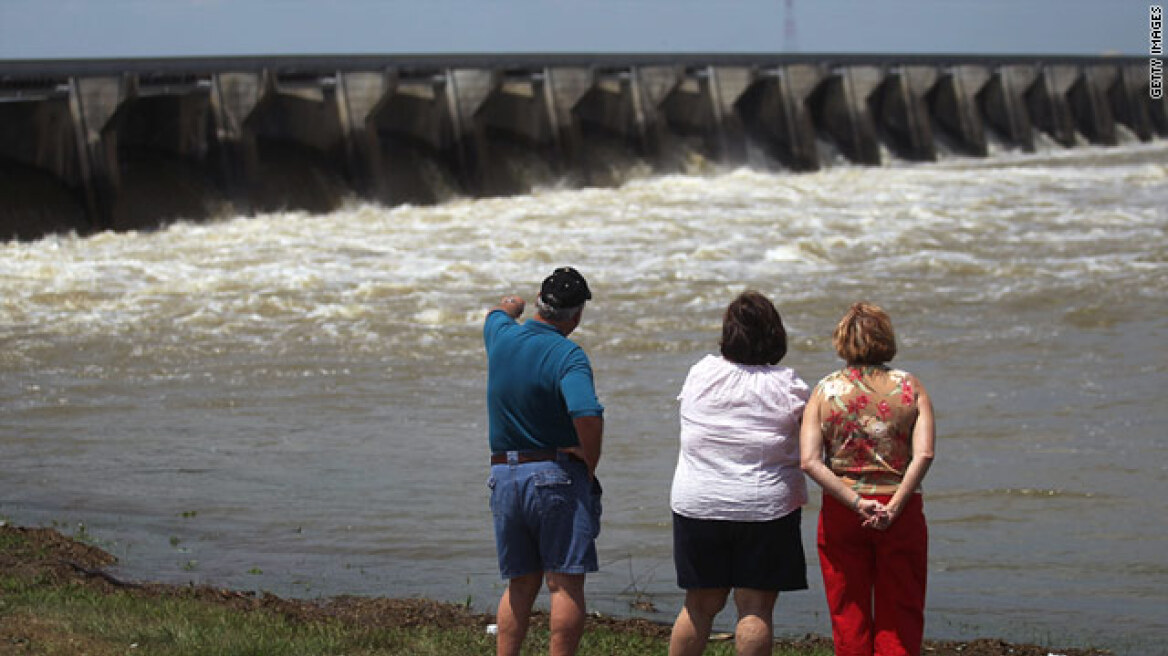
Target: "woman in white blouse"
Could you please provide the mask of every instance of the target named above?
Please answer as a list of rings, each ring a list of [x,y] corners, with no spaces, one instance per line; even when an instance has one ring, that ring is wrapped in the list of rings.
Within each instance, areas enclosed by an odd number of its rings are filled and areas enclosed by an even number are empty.
[[[679,586],[686,591],[685,601],[672,629],[669,656],[702,654],[715,616],[724,606],[732,589],[738,616],[735,641],[738,654],[770,654],[773,633],[772,616],[779,591],[806,590],[806,568],[800,531],[801,509],[808,495],[800,465],[799,426],[810,388],[792,369],[777,365],[787,352],[786,335],[779,313],[763,294],[746,290],[728,306],[723,321],[720,356],[708,355],[692,367],[680,393],[680,452],[671,490],[675,564]]]

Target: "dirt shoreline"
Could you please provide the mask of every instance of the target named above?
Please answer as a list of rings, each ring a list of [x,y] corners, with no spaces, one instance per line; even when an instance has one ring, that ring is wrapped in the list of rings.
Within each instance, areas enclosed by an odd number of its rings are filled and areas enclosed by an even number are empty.
[[[345,624],[364,625],[375,623],[386,626],[484,630],[493,620],[493,616],[473,612],[461,605],[418,598],[396,598],[341,596],[313,600],[287,599],[268,593],[239,592],[207,585],[183,585],[119,580],[104,569],[116,562],[116,558],[101,549],[64,535],[52,528],[27,528],[0,524],[0,575],[42,581],[47,585],[69,583],[87,586],[106,593],[121,592],[149,598],[183,597],[191,598],[248,612],[262,609],[280,614],[298,622],[337,621]],[[1110,656],[1112,652],[1100,649],[1060,648],[1027,644],[1009,643],[999,639],[982,638],[969,641],[926,641],[923,654],[930,656]],[[622,618],[592,614],[588,620],[591,625],[668,640],[670,626],[638,618]],[[830,638],[809,635],[798,639],[781,639],[780,644],[793,647],[830,647]],[[535,619],[536,624],[546,623],[546,615],[540,612]],[[0,634],[0,641],[13,637]]]

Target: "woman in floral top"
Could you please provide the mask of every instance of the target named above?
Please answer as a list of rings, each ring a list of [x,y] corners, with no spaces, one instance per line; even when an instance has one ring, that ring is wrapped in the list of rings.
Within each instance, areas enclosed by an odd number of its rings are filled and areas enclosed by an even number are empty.
[[[923,633],[928,531],[919,487],[932,462],[935,437],[933,409],[925,388],[913,374],[886,365],[897,353],[890,317],[879,307],[863,302],[854,304],[836,326],[832,344],[847,366],[825,377],[815,389],[805,409],[800,437],[802,469],[824,489],[817,542],[837,656],[896,656],[919,655]]]

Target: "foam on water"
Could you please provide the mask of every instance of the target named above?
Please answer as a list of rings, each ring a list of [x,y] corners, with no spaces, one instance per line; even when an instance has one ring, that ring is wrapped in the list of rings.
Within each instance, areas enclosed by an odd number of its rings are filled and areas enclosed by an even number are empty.
[[[39,316],[63,332],[134,327],[170,302],[197,304],[245,288],[254,294],[238,311],[264,305],[264,295],[346,299],[355,287],[381,283],[398,289],[454,294],[457,303],[480,281],[530,285],[532,268],[563,261],[587,263],[612,285],[653,285],[652,272],[667,267],[679,278],[755,281],[782,272],[821,275],[830,269],[848,275],[857,261],[865,267],[912,273],[939,267],[962,275],[986,272],[1020,280],[1029,269],[1053,275],[1082,275],[1101,265],[1098,251],[1113,253],[1112,246],[1161,237],[1157,206],[1151,203],[1132,206],[1131,196],[1152,198],[1168,177],[1168,166],[1151,163],[1109,167],[1081,166],[1042,166],[1024,159],[1022,164],[989,168],[985,163],[873,168],[837,168],[810,175],[765,174],[742,169],[719,177],[676,176],[631,182],[622,188],[548,191],[514,198],[456,202],[441,206],[385,208],[361,204],[324,216],[278,213],[205,225],[177,224],[153,233],[102,234],[92,238],[50,237],[39,242],[5,244],[3,263],[6,324],[19,313],[37,324]],[[1064,199],[1086,189],[1095,201],[1087,207],[1066,206]],[[1105,160],[1152,147],[1129,147],[1085,156]],[[1113,255],[1109,266],[1122,266],[1140,258],[1140,254]],[[1073,161],[1078,150],[1033,159]],[[1129,200],[1122,209],[1109,209],[1107,200]],[[1064,261],[1050,261],[1050,252],[1073,254]]]

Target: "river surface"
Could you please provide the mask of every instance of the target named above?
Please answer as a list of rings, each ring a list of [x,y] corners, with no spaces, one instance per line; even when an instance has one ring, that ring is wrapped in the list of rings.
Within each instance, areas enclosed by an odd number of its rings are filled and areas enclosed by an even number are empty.
[[[331,214],[277,213],[138,232],[0,244],[0,515],[12,523],[53,526],[95,542],[121,558],[115,574],[136,579],[204,583],[309,598],[341,594],[432,597],[490,610],[500,592],[487,505],[485,362],[480,336],[484,311],[506,292],[531,297],[552,267],[573,264],[587,276],[595,294],[575,339],[590,353],[607,415],[606,454],[599,470],[606,492],[600,571],[588,583],[590,610],[669,621],[681,605],[672,570],[668,491],[677,452],[676,394],[690,365],[717,348],[721,310],[741,289],[757,288],[776,300],[792,339],[788,363],[812,384],[839,364],[830,348],[830,328],[850,303],[865,298],[889,309],[901,344],[896,364],[917,373],[931,390],[938,418],[937,459],[925,483],[931,542],[927,638],[992,637],[1062,646],[1099,645],[1130,655],[1165,653],[1168,636],[1168,220],[1168,143],[1134,144],[1058,149],[867,168],[837,164],[813,175],[741,170],[635,179],[611,189],[543,189],[529,195],[390,209],[355,202]],[[812,588],[780,598],[775,627],[780,635],[829,632],[813,537],[820,492],[814,484],[803,524]]]

